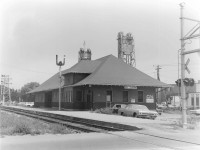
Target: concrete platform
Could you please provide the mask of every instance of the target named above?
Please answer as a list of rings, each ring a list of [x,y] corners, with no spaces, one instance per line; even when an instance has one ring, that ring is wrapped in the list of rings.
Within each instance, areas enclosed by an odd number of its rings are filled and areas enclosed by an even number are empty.
[[[75,117],[87,119],[102,121],[107,122],[123,124],[133,126],[137,126],[143,128],[142,125],[147,124],[154,124],[171,123],[171,121],[167,120],[163,120],[159,118],[164,118],[160,116],[154,120],[148,119],[136,118],[123,116],[112,114],[105,114],[97,113],[90,111],[67,111],[69,110],[64,111],[60,111],[53,109],[39,108],[25,107],[15,106],[11,106],[11,107],[24,109],[28,110],[32,110],[41,112],[45,112],[50,113],[63,115]],[[181,116],[176,116],[176,118],[179,118]]]

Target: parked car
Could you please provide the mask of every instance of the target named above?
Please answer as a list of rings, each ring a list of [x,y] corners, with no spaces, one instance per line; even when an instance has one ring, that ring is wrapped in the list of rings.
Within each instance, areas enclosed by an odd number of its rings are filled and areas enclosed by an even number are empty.
[[[19,102],[18,104],[22,106],[33,107],[34,106],[34,102]]]
[[[159,104],[156,105],[158,109],[162,109],[162,110],[167,108],[167,105],[163,103]]]
[[[200,115],[200,109],[195,109],[197,110],[190,110],[190,113],[196,115]]]
[[[116,104],[110,109],[112,109],[112,113],[118,113],[118,109],[123,108],[127,107],[126,106],[126,104]]]
[[[25,102],[25,106],[32,107],[34,106],[34,102]]]
[[[131,116],[140,118],[144,118],[155,119],[158,115],[158,113],[154,111],[150,111],[147,107],[143,105],[133,104],[128,104],[125,108],[121,108],[118,110],[118,114],[127,116]]]
[[[156,108],[156,112],[160,115],[163,113],[163,109]]]

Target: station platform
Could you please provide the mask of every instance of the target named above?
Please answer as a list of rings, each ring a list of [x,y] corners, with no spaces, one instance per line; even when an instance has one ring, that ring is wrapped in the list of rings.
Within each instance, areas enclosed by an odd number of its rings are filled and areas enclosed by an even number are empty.
[[[10,106],[8,107],[13,107],[23,109],[31,110],[35,111],[44,112],[50,113],[63,115],[80,118],[91,120],[94,120],[108,122],[121,124],[133,126],[136,126],[140,128],[144,128],[143,125],[146,124],[161,124],[165,123],[169,124],[172,123],[172,120],[170,121],[171,120],[161,119],[165,117],[163,116],[158,116],[155,120],[138,118],[129,117],[125,116],[121,116],[116,114],[107,114],[97,113],[93,111],[78,111],[66,110],[62,110],[60,111],[55,108],[49,109],[51,108],[37,108],[18,106]],[[178,118],[181,116],[175,116],[174,117]]]

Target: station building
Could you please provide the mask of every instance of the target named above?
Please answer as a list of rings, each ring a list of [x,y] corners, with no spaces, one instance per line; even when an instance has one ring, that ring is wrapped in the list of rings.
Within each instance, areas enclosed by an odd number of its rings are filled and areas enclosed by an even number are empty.
[[[200,108],[200,82],[199,80],[197,84],[196,82],[193,86],[186,86],[186,97],[187,101],[186,105],[188,109],[196,109]],[[163,93],[164,91],[166,95],[166,97],[170,98],[171,101],[170,102],[172,105],[181,106],[181,98],[180,100],[181,91],[180,87],[179,87],[175,84],[171,84],[171,87],[170,88],[166,88],[165,92],[163,89]]]
[[[117,103],[129,104],[130,103],[146,105],[150,109],[156,109],[156,88],[164,87],[168,87],[170,86],[153,78],[133,67],[129,65],[122,60],[112,55],[109,55],[95,60],[87,59],[79,59],[79,62],[70,68],[61,72],[64,80],[62,83],[61,94],[61,108],[65,109],[82,110],[87,110],[101,108],[105,107],[109,107]],[[59,72],[54,75],[38,87],[29,93],[34,96],[35,102],[36,107],[59,107]]]

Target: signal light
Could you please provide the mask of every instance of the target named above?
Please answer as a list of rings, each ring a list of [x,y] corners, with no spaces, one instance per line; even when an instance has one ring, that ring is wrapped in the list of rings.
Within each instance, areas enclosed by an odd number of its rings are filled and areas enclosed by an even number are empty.
[[[193,86],[194,84],[194,79],[190,78],[185,78],[183,81],[186,87],[187,86]]]
[[[194,86],[194,82],[195,83],[193,78],[187,78],[183,79],[183,82],[185,86]],[[176,85],[180,87],[181,87],[181,79],[177,79],[179,80],[175,81]]]
[[[180,87],[181,87],[181,79],[177,79],[179,80],[175,81],[176,85]]]
[[[194,86],[194,82],[195,83],[193,78],[189,78],[189,86]]]
[[[189,86],[190,85],[190,81],[189,78],[187,78],[183,79],[183,81],[185,86]]]

